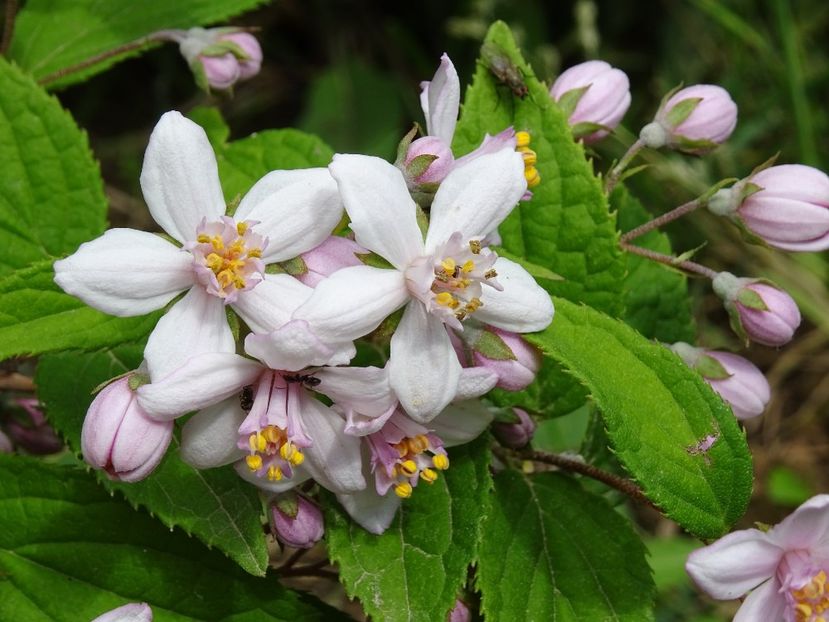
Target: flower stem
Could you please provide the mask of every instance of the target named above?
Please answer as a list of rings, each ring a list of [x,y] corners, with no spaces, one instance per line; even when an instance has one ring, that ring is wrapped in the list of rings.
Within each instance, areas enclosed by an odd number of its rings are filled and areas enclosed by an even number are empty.
[[[621,492],[635,500],[654,509],[659,510],[634,483],[621,477],[575,459],[565,457],[561,455],[538,451],[526,451],[521,454],[523,458],[551,465],[595,479]]]
[[[619,241],[623,244],[641,236],[651,231],[677,219],[699,208],[702,204],[698,199],[694,199],[638,227],[622,235]]]
[[[609,195],[618,182],[625,169],[635,157],[645,146],[641,139],[637,139],[628,149],[613,169],[607,175],[605,183],[605,192]]]
[[[290,569],[301,558],[308,552],[308,549],[300,548],[295,551],[282,565],[277,568],[277,572],[284,572]]]
[[[18,4],[17,0],[6,0],[5,7],[5,17],[2,38],[0,41],[0,55],[5,55],[10,45],[13,32],[18,8]]]
[[[684,260],[680,260],[675,257],[663,254],[644,248],[624,243],[621,243],[621,247],[624,251],[641,256],[653,261],[692,273],[697,274],[710,279],[714,279],[718,273],[713,270],[695,262]]]

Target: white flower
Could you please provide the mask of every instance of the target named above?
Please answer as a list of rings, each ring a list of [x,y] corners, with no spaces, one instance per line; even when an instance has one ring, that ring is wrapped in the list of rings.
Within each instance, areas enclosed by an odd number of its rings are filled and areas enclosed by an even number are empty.
[[[112,229],[96,240],[83,244],[76,253],[55,263],[55,282],[65,290],[96,309],[118,316],[136,316],[162,308],[181,292],[189,290],[158,323],[147,344],[145,355],[151,379],[161,379],[192,356],[207,352],[234,352],[235,346],[223,307],[229,303],[254,331],[267,332],[288,320],[278,311],[285,305],[284,281],[264,274],[265,264],[287,260],[322,243],[340,219],[342,208],[336,185],[325,168],[272,172],[257,182],[240,203],[233,219],[225,216],[226,206],[220,185],[215,155],[202,128],[175,111],[164,114],[152,133],[145,156],[141,179],[142,192],[154,219],[181,247],[155,234],[131,229]]]
[[[420,423],[430,422],[455,396],[461,369],[444,325],[462,331],[462,321],[470,316],[504,330],[520,333],[541,330],[551,322],[554,310],[549,296],[521,266],[494,253],[482,245],[483,237],[494,231],[515,206],[526,190],[523,157],[509,148],[474,159],[452,171],[440,185],[431,207],[431,218],[425,242],[416,221],[416,208],[400,170],[378,158],[356,155],[336,155],[329,169],[337,182],[358,243],[389,261],[391,269],[363,266],[343,268],[319,284],[308,301],[293,316],[307,321],[322,341],[352,340],[374,330],[388,315],[406,304],[404,315],[391,341],[390,384],[407,413]]]

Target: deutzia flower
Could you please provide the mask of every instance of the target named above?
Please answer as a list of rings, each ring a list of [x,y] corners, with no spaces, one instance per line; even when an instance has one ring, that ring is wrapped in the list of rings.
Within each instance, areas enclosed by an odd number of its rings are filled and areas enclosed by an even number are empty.
[[[162,308],[183,291],[188,291],[157,324],[144,351],[151,380],[163,378],[191,356],[207,352],[234,352],[236,346],[226,319],[225,305],[229,305],[256,331],[274,330],[269,321],[270,308],[281,304],[283,292],[279,281],[267,282],[264,265],[290,259],[321,244],[340,219],[342,210],[336,185],[325,168],[272,172],[257,182],[240,203],[233,218],[225,216],[226,206],[220,185],[215,155],[202,128],[175,111],[162,115],[150,138],[141,175],[142,192],[153,218],[174,241],[152,233],[122,228],[111,229],[97,239],[82,245],[76,253],[55,263],[55,282],[65,290],[96,309],[117,316],[136,316]]]
[[[508,148],[474,159],[452,171],[441,184],[432,202],[430,223],[425,241],[416,221],[416,209],[401,171],[379,158],[357,155],[336,155],[329,168],[340,190],[358,244],[385,258],[392,267],[354,266],[339,270],[318,285],[308,302],[299,308],[294,317],[306,320],[322,341],[354,339],[373,331],[385,317],[405,305],[405,312],[391,340],[389,368],[390,384],[407,413],[422,424],[434,418],[455,396],[461,369],[445,327],[462,330],[464,320],[470,316],[503,330],[520,333],[541,330],[551,322],[554,308],[549,296],[520,265],[498,256],[481,242],[507,217],[526,190],[522,156]]]

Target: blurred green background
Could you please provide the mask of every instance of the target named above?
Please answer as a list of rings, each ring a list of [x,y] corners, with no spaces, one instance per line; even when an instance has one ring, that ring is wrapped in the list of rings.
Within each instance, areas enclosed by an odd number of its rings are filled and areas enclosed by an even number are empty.
[[[418,82],[431,77],[443,52],[451,55],[463,83],[472,75],[480,41],[493,19],[508,21],[540,78],[552,82],[559,70],[587,59],[601,58],[624,70],[630,77],[634,103],[617,135],[595,148],[596,171],[605,171],[654,112],[663,93],[677,84],[717,83],[729,90],[740,109],[740,124],[729,142],[705,159],[658,153],[646,153],[645,160],[655,166],[630,181],[632,189],[653,213],[662,213],[698,194],[722,177],[740,177],[778,151],[780,163],[804,163],[825,169],[829,159],[827,102],[829,98],[829,3],[817,0],[556,1],[471,0],[452,2],[431,0],[407,3],[306,0],[283,0],[237,19],[235,24],[259,27],[265,58],[261,75],[237,87],[233,97],[199,93],[175,46],[163,46],[57,95],[89,134],[106,179],[113,225],[149,226],[137,182],[144,148],[152,126],[164,111],[206,104],[219,106],[236,138],[265,128],[296,127],[318,134],[337,151],[369,153],[391,158],[398,140],[420,116]],[[829,432],[826,415],[829,404],[829,270],[825,254],[790,255],[744,244],[733,228],[702,212],[668,229],[678,252],[704,245],[696,260],[740,275],[769,277],[793,294],[805,317],[795,340],[781,351],[753,345],[746,355],[767,373],[774,395],[764,417],[745,423],[755,458],[755,498],[741,528],[758,521],[774,523],[809,496],[829,489]],[[699,597],[681,569],[686,554],[698,544],[682,538],[673,524],[644,513],[635,516],[647,538],[660,592],[658,621],[728,620],[736,608]],[[704,346],[738,349],[720,304],[704,282],[693,282],[700,339]],[[576,413],[545,425],[539,443],[558,450],[577,449],[586,423],[585,413]]]

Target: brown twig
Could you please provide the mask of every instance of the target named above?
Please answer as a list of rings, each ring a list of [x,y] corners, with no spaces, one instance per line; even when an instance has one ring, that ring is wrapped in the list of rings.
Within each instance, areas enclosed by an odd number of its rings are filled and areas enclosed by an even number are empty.
[[[620,239],[620,243],[626,243],[649,232],[675,220],[699,208],[702,204],[699,200],[695,199],[684,204],[636,228],[623,234]]]
[[[18,4],[17,0],[6,0],[5,7],[5,15],[2,40],[0,40],[0,55],[5,55],[10,45],[13,33],[18,8]]]
[[[620,246],[624,251],[641,256],[653,261],[688,272],[698,274],[707,278],[713,279],[717,276],[717,272],[698,263],[686,260],[681,260],[675,257],[656,252],[648,249],[622,242]]]
[[[4,374],[0,373],[0,390],[8,390],[30,392],[35,391],[35,386],[32,378],[16,372],[10,372],[12,373]]]
[[[294,564],[308,552],[308,549],[300,548],[295,551],[282,565],[276,568],[276,572],[282,573],[288,570],[294,566]]]

